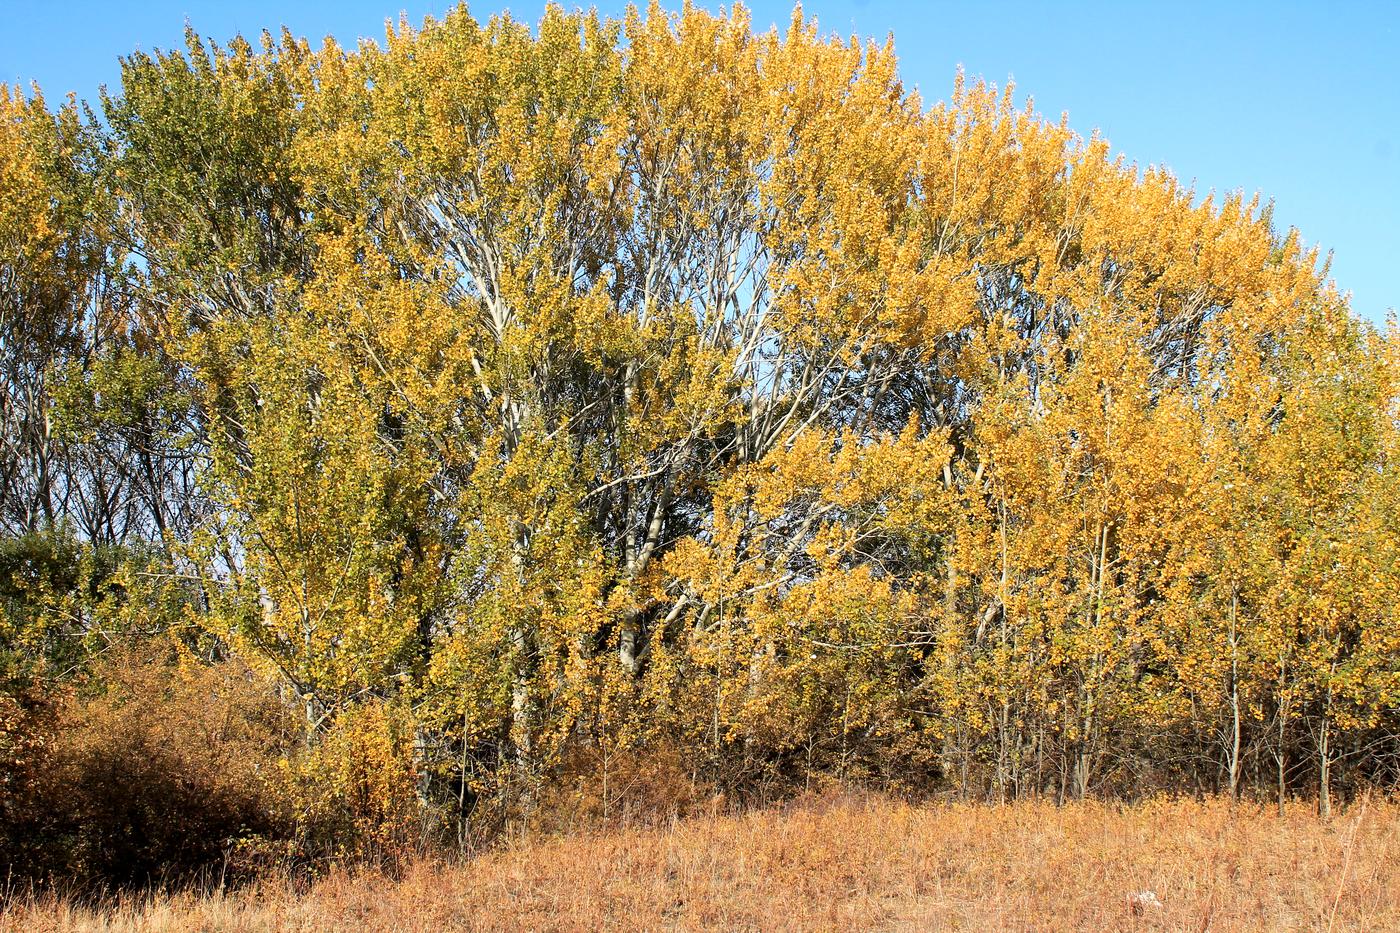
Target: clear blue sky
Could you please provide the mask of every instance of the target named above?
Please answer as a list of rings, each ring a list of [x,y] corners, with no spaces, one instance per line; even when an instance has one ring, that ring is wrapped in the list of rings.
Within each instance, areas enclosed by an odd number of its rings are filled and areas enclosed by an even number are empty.
[[[1276,222],[1299,227],[1305,239],[1335,253],[1332,271],[1341,288],[1352,291],[1355,312],[1376,321],[1400,304],[1400,2],[1227,2],[960,2],[916,3],[891,0],[808,0],[803,7],[825,30],[881,38],[893,32],[904,78],[929,100],[945,98],[957,66],[1000,84],[1009,77],[1050,116],[1069,111],[1071,125],[1084,134],[1098,127],[1118,150],[1139,163],[1164,165],[1199,189],[1259,191],[1276,202]],[[101,83],[115,84],[119,54],[179,45],[186,18],[204,35],[221,40],[287,24],[299,36],[333,35],[348,45],[360,36],[382,37],[384,21],[404,8],[414,21],[450,3],[397,0],[108,0],[0,0],[0,80],[25,84],[36,79],[51,98],[70,90],[91,99]],[[752,7],[757,26],[788,22],[792,5],[786,0],[754,0]],[[509,7],[520,18],[538,19],[544,0],[518,0]],[[471,6],[480,19],[507,6],[504,0],[489,0]],[[619,13],[624,3],[598,0],[602,12]]]

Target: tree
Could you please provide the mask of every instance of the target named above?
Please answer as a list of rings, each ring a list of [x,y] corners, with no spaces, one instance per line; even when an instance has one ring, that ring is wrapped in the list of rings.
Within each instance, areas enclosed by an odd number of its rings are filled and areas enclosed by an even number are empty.
[[[788,28],[755,35],[748,11],[667,13],[655,4],[615,21],[551,6],[535,28],[504,15],[479,24],[462,7],[349,49],[282,36],[211,44],[190,31],[184,50],[132,55],[97,119],[7,92],[0,132],[0,258],[6,435],[0,515],[11,535],[71,524],[80,545],[158,543],[157,577],[180,591],[209,656],[235,654],[275,681],[302,724],[299,766],[383,798],[367,834],[400,824],[411,782],[420,812],[465,820],[475,800],[528,812],[566,762],[666,747],[692,774],[737,788],[858,779],[997,797],[1196,790],[1344,793],[1400,760],[1395,743],[1396,337],[1356,322],[1320,264],[1257,198],[1200,196],[1160,169],[1140,169],[992,86],[957,79],[948,101],[928,105],[900,83],[893,46],[827,37],[797,9]]]

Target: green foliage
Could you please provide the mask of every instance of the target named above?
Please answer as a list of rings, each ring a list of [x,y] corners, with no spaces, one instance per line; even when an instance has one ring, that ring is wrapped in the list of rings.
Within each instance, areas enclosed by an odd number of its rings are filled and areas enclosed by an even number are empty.
[[[113,644],[165,634],[198,641],[198,627],[193,624],[194,595],[153,550],[148,548],[82,544],[65,527],[53,531],[0,540],[0,681],[16,689],[35,681],[58,684],[85,674],[92,660]]]

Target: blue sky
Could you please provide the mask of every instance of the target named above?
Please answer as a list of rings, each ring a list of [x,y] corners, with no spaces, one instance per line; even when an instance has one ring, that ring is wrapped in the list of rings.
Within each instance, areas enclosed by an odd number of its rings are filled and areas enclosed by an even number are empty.
[[[914,3],[891,0],[808,0],[803,7],[827,31],[882,38],[893,32],[904,79],[930,100],[945,98],[958,66],[999,84],[1010,78],[1050,116],[1068,110],[1071,125],[1084,134],[1099,128],[1119,152],[1140,163],[1164,165],[1200,190],[1261,192],[1276,202],[1276,222],[1299,227],[1306,241],[1335,252],[1332,273],[1341,287],[1352,292],[1355,312],[1378,322],[1400,303],[1400,2],[1179,2],[1175,3],[1081,2]],[[119,54],[178,45],[187,18],[202,34],[219,40],[287,25],[300,36],[333,35],[348,45],[360,36],[382,37],[385,20],[405,10],[413,20],[444,10],[449,3],[396,0],[147,0],[141,3],[86,0],[0,0],[0,82],[38,82],[52,99],[69,90],[91,99],[101,83],[115,84]],[[757,26],[788,22],[791,3],[756,0],[751,5]],[[543,8],[543,0],[509,4],[518,17],[535,20]],[[481,19],[508,5],[500,0],[471,5]],[[624,3],[598,0],[603,13],[621,12]]]

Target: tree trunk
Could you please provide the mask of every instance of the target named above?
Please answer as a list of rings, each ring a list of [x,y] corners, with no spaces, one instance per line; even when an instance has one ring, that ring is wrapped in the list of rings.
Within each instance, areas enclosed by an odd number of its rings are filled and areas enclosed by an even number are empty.
[[[1332,812],[1330,786],[1331,754],[1331,731],[1330,714],[1324,713],[1318,741],[1319,773],[1318,813],[1320,818],[1325,821],[1331,818]]]
[[[1239,690],[1237,614],[1238,608],[1238,595],[1232,592],[1230,620],[1231,676],[1231,713],[1232,723],[1228,786],[1230,798],[1237,801],[1239,795],[1240,770],[1241,760],[1241,710]]]

